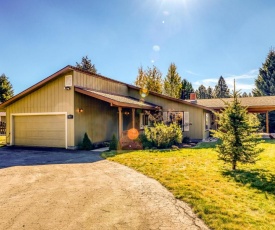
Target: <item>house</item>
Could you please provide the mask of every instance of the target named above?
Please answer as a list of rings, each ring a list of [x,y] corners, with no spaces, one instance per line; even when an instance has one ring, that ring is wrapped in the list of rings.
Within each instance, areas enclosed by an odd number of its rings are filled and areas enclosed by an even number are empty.
[[[269,112],[275,110],[275,96],[262,96],[260,97],[248,97],[238,98],[238,99],[243,107],[246,107],[248,112],[253,113],[262,113],[266,115],[266,133],[269,133]],[[217,112],[225,108],[226,104],[224,103],[229,103],[233,101],[233,98],[224,98],[220,99],[214,98],[216,99],[204,99],[192,100],[192,102],[198,105],[204,106],[209,108]],[[191,100],[188,101],[191,102]]]
[[[143,130],[145,125],[150,125],[150,121],[148,118],[148,110],[152,113],[161,113],[165,122],[177,121],[182,127],[183,135],[191,138],[200,140],[206,138],[209,134],[211,109],[205,106],[151,92],[141,92],[141,88],[96,74],[84,71],[72,66],[67,66],[20,93],[4,103],[0,105],[0,109],[5,109],[7,116],[6,136],[8,145],[25,146],[36,146],[57,147],[75,149],[81,142],[86,131],[93,143],[99,143],[111,140],[113,133],[121,140],[126,135],[129,130],[133,128],[139,132]]]

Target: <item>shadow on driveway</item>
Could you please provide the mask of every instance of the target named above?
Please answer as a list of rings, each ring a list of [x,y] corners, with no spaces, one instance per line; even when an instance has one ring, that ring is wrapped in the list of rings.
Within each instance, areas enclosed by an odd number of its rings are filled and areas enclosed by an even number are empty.
[[[5,146],[5,147],[0,148],[0,169],[15,166],[28,166],[37,165],[60,164],[66,164],[89,163],[96,162],[104,159],[100,157],[100,152],[92,151],[70,150],[54,148],[35,148],[27,147],[29,148],[21,147],[9,147]]]

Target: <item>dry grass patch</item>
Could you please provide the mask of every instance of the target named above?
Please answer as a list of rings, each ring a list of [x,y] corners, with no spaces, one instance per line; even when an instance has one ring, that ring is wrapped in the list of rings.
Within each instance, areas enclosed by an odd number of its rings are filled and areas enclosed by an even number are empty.
[[[103,154],[110,160],[115,161],[133,168],[142,173],[157,180],[173,193],[175,197],[189,203],[198,216],[202,218],[209,227],[213,229],[275,229],[275,156],[275,141],[267,141],[261,145],[265,150],[260,156],[261,160],[254,165],[239,165],[239,171],[231,172],[230,165],[226,165],[221,161],[217,160],[217,154],[212,143],[200,145],[192,149],[183,149],[176,151],[142,151],[124,152],[120,154],[116,154],[113,152]]]

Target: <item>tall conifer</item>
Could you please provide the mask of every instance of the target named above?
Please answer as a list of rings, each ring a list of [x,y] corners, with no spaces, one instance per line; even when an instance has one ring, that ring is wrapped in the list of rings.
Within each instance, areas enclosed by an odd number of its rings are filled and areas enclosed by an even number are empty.
[[[255,85],[257,87],[252,90],[253,96],[257,97],[258,96],[274,96],[275,94],[275,53],[274,49],[271,49],[268,54],[266,59],[262,66],[259,70],[259,73],[257,78],[255,81]],[[270,113],[269,111],[269,132],[275,132],[275,111],[271,111]],[[265,115],[259,115],[263,129],[265,129],[265,125],[266,121]]]
[[[11,83],[9,81],[8,76],[7,78],[5,74],[2,74],[0,77],[0,103],[2,103],[8,100],[12,97],[14,96],[13,88]]]
[[[214,90],[215,98],[229,98],[230,96],[229,89],[224,78],[221,75],[218,81],[218,84],[216,85]]]
[[[182,88],[181,82],[181,78],[177,71],[177,68],[175,64],[173,63],[171,63],[168,70],[167,74],[164,80],[164,94],[175,98],[180,98],[181,94],[181,86]]]

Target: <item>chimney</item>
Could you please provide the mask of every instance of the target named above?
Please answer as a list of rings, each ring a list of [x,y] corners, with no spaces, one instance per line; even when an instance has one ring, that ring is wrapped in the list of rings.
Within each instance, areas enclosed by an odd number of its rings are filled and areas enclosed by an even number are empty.
[[[190,93],[190,100],[192,101],[196,101],[196,93]]]

